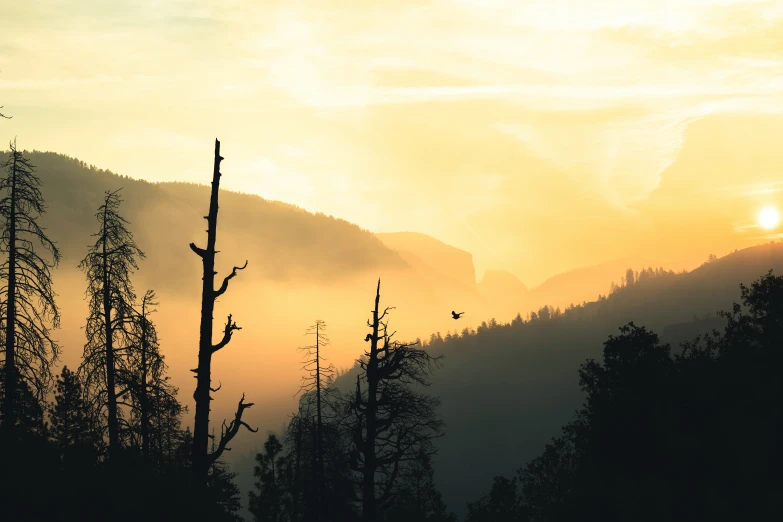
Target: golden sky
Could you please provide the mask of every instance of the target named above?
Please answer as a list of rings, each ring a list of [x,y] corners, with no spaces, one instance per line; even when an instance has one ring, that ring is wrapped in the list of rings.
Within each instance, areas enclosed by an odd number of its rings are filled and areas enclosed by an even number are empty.
[[[0,14],[0,102],[15,119],[0,122],[6,140],[17,136],[20,147],[62,152],[116,172],[150,180],[209,181],[213,138],[222,141],[224,187],[258,194],[347,219],[373,231],[419,231],[473,252],[479,278],[485,268],[507,269],[531,286],[558,272],[611,259],[637,256],[686,265],[773,237],[753,225],[762,205],[783,205],[783,0],[589,0],[313,1],[77,0],[35,0],[1,3]]]

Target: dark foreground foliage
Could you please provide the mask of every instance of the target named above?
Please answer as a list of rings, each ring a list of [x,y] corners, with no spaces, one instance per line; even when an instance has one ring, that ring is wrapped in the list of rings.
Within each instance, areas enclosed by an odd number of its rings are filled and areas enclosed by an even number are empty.
[[[497,477],[485,496],[468,504],[467,522],[499,522],[594,520],[608,521],[777,520],[783,512],[783,454],[779,441],[783,435],[783,382],[778,374],[783,358],[783,278],[769,273],[741,291],[742,302],[723,314],[724,328],[675,348],[661,342],[654,332],[630,322],[605,341],[602,360],[588,360],[579,369],[579,382],[587,397],[582,407],[539,456],[519,469],[516,478]],[[206,494],[195,495],[190,476],[191,434],[174,422],[151,457],[145,459],[141,444],[130,442],[113,458],[107,461],[105,440],[93,431],[76,374],[64,368],[46,416],[33,391],[21,385],[17,392],[18,414],[15,441],[3,441],[3,463],[0,496],[4,520],[146,520],[238,520],[240,492],[232,482],[233,474],[220,462],[211,467]],[[361,520],[363,515],[351,464],[355,430],[353,413],[330,384],[319,436],[314,394],[306,393],[283,438],[270,437],[257,463],[257,489],[249,498],[254,519],[279,522],[299,520]],[[401,462],[395,474],[389,503],[376,513],[376,521],[453,521],[435,486],[433,466],[424,446],[419,459]]]
[[[3,469],[0,485],[3,520],[16,521],[133,521],[196,520],[229,521],[240,520],[234,511],[238,509],[239,491],[222,468],[211,476],[207,495],[194,495],[190,486],[190,464],[183,456],[189,456],[189,441],[183,441],[177,451],[177,458],[162,471],[154,469],[143,459],[139,450],[123,450],[110,464],[98,462],[94,457],[98,454],[89,447],[82,447],[79,452],[62,450],[54,443],[35,433],[28,433],[17,444],[17,450],[6,457],[11,466]],[[226,502],[226,490],[235,503]]]
[[[780,443],[783,432],[783,380],[779,377],[783,356],[783,278],[769,273],[747,287],[741,286],[742,305],[736,304],[730,312],[721,313],[726,322],[723,332],[715,331],[673,350],[648,329],[629,323],[605,342],[603,361],[588,360],[579,371],[580,383],[587,397],[583,406],[537,459],[520,469],[514,479],[497,477],[489,494],[469,506],[469,522],[592,520],[610,521],[739,520],[776,520],[783,516],[783,454]]]

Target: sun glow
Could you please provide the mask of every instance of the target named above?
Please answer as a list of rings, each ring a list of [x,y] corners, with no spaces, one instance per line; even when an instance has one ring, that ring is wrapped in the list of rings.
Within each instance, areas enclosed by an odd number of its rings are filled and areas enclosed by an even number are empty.
[[[780,222],[780,215],[778,210],[773,207],[769,206],[762,209],[759,213],[757,217],[758,225],[767,230],[776,228]]]

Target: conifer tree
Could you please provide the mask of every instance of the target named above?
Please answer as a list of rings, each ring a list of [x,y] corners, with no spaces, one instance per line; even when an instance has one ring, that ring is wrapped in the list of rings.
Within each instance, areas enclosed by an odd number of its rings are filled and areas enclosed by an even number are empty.
[[[84,348],[84,358],[79,370],[90,397],[90,405],[101,425],[105,416],[109,442],[109,456],[115,455],[120,447],[120,424],[121,414],[117,401],[128,394],[132,381],[130,364],[133,347],[130,335],[134,321],[133,307],[136,297],[131,280],[131,273],[138,268],[137,260],[146,256],[136,244],[131,233],[127,227],[128,223],[118,212],[122,201],[118,191],[106,191],[104,201],[95,215],[99,223],[99,231],[93,235],[96,240],[79,266],[86,274],[88,285],[86,294],[89,301],[89,313],[85,330],[87,341]]]
[[[270,434],[264,445],[264,452],[256,455],[257,464],[254,469],[254,476],[258,479],[255,484],[256,490],[249,493],[249,510],[253,514],[255,522],[281,522],[283,515],[282,501],[284,486],[282,482],[282,476],[285,460],[280,454],[284,448],[276,435]]]
[[[412,522],[457,522],[454,514],[448,512],[441,496],[434,483],[434,472],[431,456],[426,452],[422,451],[417,459],[408,462],[401,468],[400,477],[400,483],[394,496],[394,500],[391,507],[385,514],[385,519],[391,522],[401,521]]]
[[[324,493],[325,487],[324,450],[323,446],[324,430],[324,402],[328,393],[335,390],[329,386],[334,381],[334,366],[325,363],[323,351],[329,344],[329,339],[326,333],[326,322],[317,319],[305,334],[313,337],[313,344],[300,348],[305,354],[303,369],[307,373],[303,378],[300,391],[313,396],[315,400],[314,451],[314,458],[316,466],[313,474],[316,484],[316,502],[321,508],[317,510],[316,516],[321,519],[325,513]]]
[[[133,323],[130,333],[132,340],[132,348],[127,355],[130,359],[129,386],[131,393],[131,420],[141,442],[141,453],[147,461],[151,461],[154,450],[153,446],[159,446],[163,442],[156,435],[154,424],[162,428],[164,422],[160,417],[172,414],[180,409],[176,397],[177,389],[170,384],[164,357],[161,353],[156,328],[151,318],[158,304],[155,292],[149,289],[142,299],[139,309],[134,311]]]
[[[54,402],[49,408],[50,435],[65,460],[74,459],[89,459],[95,443],[81,384],[78,379],[77,374],[64,365],[61,375],[57,379]]]
[[[60,317],[52,287],[51,269],[58,264],[60,257],[59,250],[38,224],[38,219],[45,211],[40,179],[35,175],[35,168],[16,147],[16,142],[11,142],[8,158],[1,164],[7,175],[0,180],[0,220],[0,255],[4,259],[0,269],[0,296],[2,306],[4,366],[2,385],[5,391],[0,409],[3,430],[8,436],[13,433],[19,413],[16,401],[20,393],[32,393],[41,410],[45,394],[51,389],[53,379],[50,366],[58,357],[59,347],[52,337],[50,328],[58,328]]]
[[[13,401],[16,407],[16,423],[14,431],[17,442],[27,438],[29,442],[39,443],[45,439],[47,435],[47,427],[44,421],[44,411],[41,403],[25,381],[19,381],[16,387],[16,396]],[[5,400],[5,387],[0,385],[0,403]],[[0,366],[0,382],[4,382],[4,369]],[[0,416],[0,422],[4,422],[2,416]],[[14,455],[18,458],[21,455]]]

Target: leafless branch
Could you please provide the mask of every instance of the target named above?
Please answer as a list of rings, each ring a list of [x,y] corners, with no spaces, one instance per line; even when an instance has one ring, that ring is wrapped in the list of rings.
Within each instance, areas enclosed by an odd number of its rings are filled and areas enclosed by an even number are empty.
[[[194,253],[196,253],[199,257],[203,258],[207,251],[198,247],[194,243],[190,242],[189,246]]]
[[[241,426],[243,426],[253,433],[258,433],[258,428],[254,429],[242,420],[243,411],[251,407],[255,404],[253,403],[244,404],[244,393],[238,404],[237,412],[235,414],[235,418],[227,425],[223,422],[220,441],[216,450],[212,453],[208,454],[208,461],[210,465],[220,458],[223,452],[231,449],[226,446],[237,434]]]
[[[214,353],[226,346],[230,342],[233,332],[233,331],[243,329],[240,327],[238,327],[236,323],[232,321],[232,314],[229,314],[224,330],[224,334],[223,338],[217,345],[213,345],[212,349],[212,353]]]
[[[216,298],[220,296],[226,292],[228,287],[229,281],[237,275],[237,270],[244,270],[247,266],[248,262],[247,259],[242,267],[234,266],[230,274],[224,278],[220,288],[214,293],[214,297]]]

